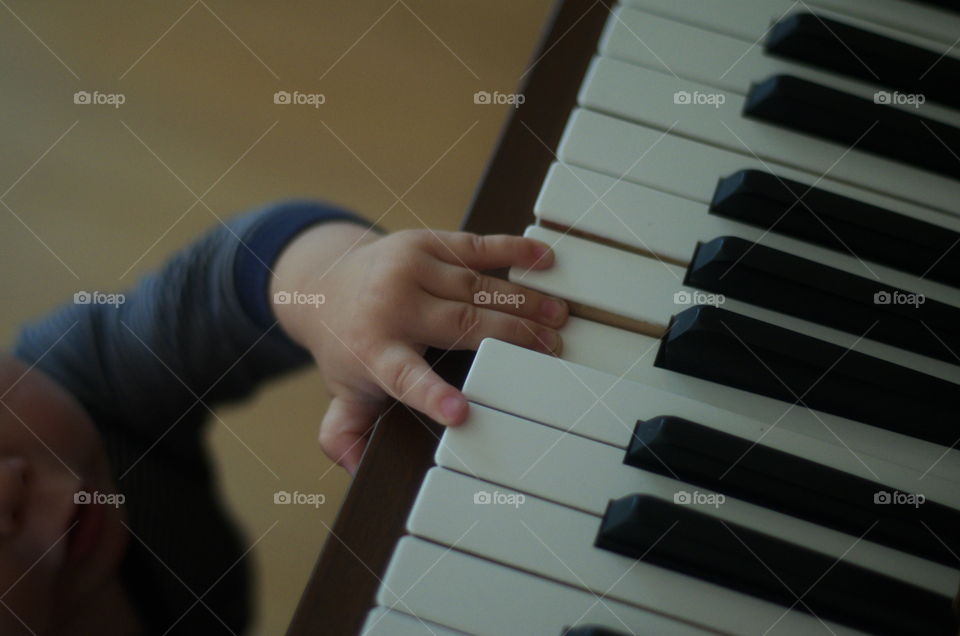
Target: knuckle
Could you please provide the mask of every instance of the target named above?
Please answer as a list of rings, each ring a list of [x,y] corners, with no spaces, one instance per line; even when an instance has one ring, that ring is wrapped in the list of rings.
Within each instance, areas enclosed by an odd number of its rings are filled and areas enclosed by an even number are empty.
[[[421,267],[422,260],[417,253],[412,253],[408,251],[398,251],[391,255],[391,258],[383,263],[384,269],[383,274],[386,278],[393,279],[402,279],[418,272]]]
[[[475,233],[471,233],[466,235],[471,250],[476,256],[481,257],[487,253],[488,249],[488,242],[484,236]]]
[[[476,306],[466,303],[460,303],[454,311],[453,322],[457,327],[460,334],[464,334],[475,328],[479,322],[479,310]]]
[[[433,238],[430,233],[425,230],[409,229],[405,229],[397,232],[391,235],[400,250],[406,250],[410,248],[427,248],[431,243]]]
[[[371,294],[376,298],[387,301],[391,305],[397,294],[407,291],[412,281],[422,280],[428,271],[426,260],[416,253],[412,254],[408,251],[398,250],[387,255],[375,263],[371,264],[368,276]]]
[[[464,270],[464,276],[467,281],[467,287],[472,294],[473,299],[481,298],[489,295],[493,292],[491,280],[484,276],[480,276],[468,270]]]
[[[334,393],[341,391],[345,388],[340,381],[352,375],[360,374],[365,377],[373,376],[371,369],[375,369],[379,361],[377,353],[378,346],[372,337],[354,333],[350,330],[344,330],[335,337],[324,343],[324,347],[320,369],[329,386],[328,390]]]
[[[443,243],[444,239],[436,232],[425,229],[419,230],[411,230],[414,234],[413,241],[419,246],[425,247],[436,246]]]
[[[411,239],[410,235],[412,230],[400,230],[387,235],[381,239],[381,245],[396,249],[399,246],[408,243]]]
[[[402,242],[411,241],[417,241],[423,238],[423,230],[413,229],[402,229],[391,235],[397,240]]]
[[[401,362],[397,362],[388,366],[384,380],[387,384],[386,389],[390,392],[393,397],[398,398],[408,392],[412,387],[416,379],[414,376],[414,366]]]

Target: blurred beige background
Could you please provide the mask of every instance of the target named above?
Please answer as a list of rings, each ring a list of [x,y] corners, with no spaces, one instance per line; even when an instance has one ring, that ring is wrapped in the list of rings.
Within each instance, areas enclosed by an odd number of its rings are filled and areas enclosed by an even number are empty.
[[[4,59],[0,92],[0,246],[3,343],[11,343],[19,323],[36,317],[79,290],[117,291],[224,217],[276,199],[294,196],[320,197],[350,207],[392,229],[422,226],[455,229],[491,152],[508,106],[474,104],[476,90],[512,92],[524,71],[551,4],[548,0],[309,2],[270,3],[206,1],[58,3],[35,0],[4,0],[0,9],[0,45]],[[346,475],[323,458],[314,437],[327,401],[318,376],[311,371],[272,386],[250,403],[220,412],[225,425],[211,424],[211,445],[223,477],[224,489],[249,537],[257,570],[259,614],[253,634],[282,634],[347,485]],[[322,507],[273,505],[276,490],[325,494]],[[324,94],[321,107],[274,104],[275,91]],[[73,103],[76,91],[123,94],[122,106]]]

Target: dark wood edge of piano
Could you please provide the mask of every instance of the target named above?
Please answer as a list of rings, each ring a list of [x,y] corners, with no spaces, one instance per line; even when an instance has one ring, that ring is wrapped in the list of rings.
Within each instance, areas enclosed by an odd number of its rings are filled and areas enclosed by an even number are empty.
[[[405,522],[426,471],[430,466],[442,429],[437,424],[400,404],[390,403],[372,433],[361,464],[313,570],[288,629],[287,636],[346,635],[358,633],[369,610],[375,603],[375,595],[396,543],[404,533]],[[533,58],[522,91],[526,102],[512,112],[501,134],[494,156],[477,190],[461,229],[482,234],[499,233],[520,234],[533,219],[532,209],[556,149],[609,12],[608,0],[560,0],[556,5]],[[460,387],[472,360],[472,353],[432,351],[427,356],[441,376]]]

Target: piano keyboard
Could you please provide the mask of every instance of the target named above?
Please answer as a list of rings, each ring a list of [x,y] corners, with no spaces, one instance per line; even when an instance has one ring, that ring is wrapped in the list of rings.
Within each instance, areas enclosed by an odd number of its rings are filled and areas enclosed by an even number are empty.
[[[445,432],[362,631],[371,635],[538,634],[551,635],[956,633],[950,604],[960,585],[960,429],[955,425],[960,383],[960,194],[960,105],[955,88],[960,12],[939,0],[724,0],[626,0],[612,12],[534,209],[537,223],[524,233],[554,246],[557,264],[549,271],[510,271],[513,282],[567,299],[573,309],[559,359],[489,339],[482,343],[463,388],[472,406],[467,424]]]

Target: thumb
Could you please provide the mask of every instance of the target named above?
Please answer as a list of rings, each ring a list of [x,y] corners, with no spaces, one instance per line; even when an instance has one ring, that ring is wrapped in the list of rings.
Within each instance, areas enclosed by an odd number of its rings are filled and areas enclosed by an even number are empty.
[[[381,402],[353,401],[337,395],[330,404],[320,426],[319,441],[324,453],[332,460],[347,470],[351,475],[355,474],[366,445],[366,435],[375,421],[381,407]]]

